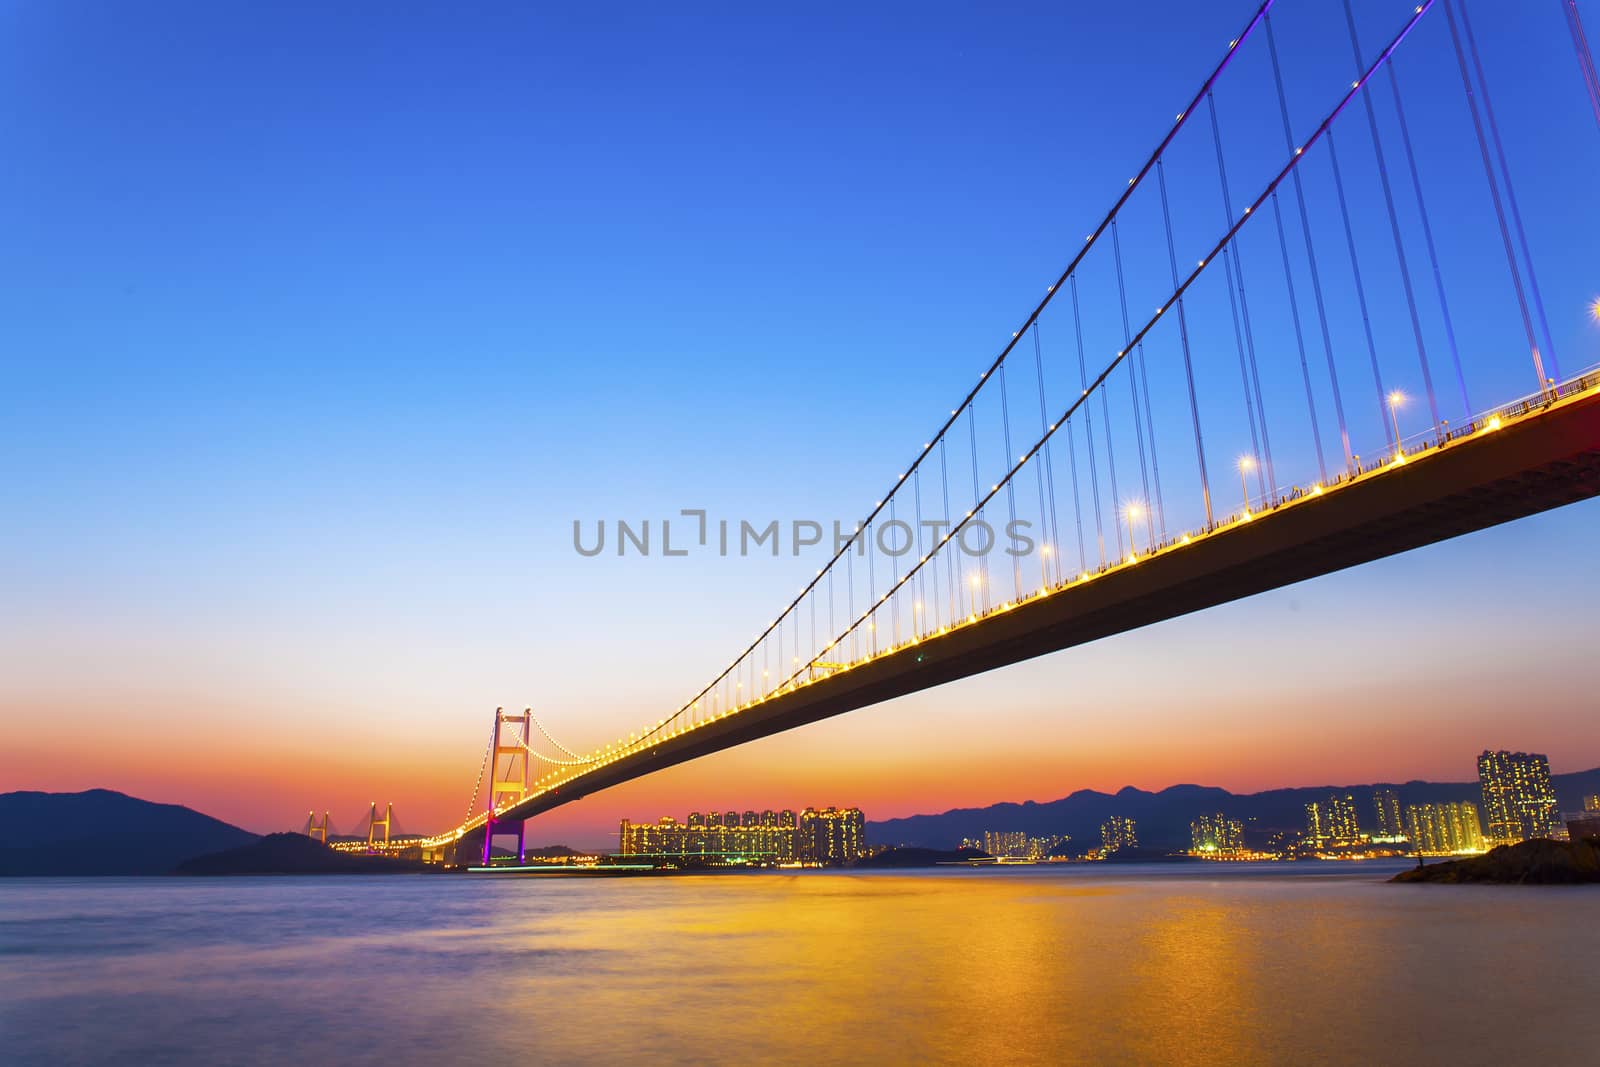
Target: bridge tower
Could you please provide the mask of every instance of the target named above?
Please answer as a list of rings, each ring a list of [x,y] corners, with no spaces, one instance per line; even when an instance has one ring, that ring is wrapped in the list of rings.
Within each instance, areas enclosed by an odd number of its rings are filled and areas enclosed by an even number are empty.
[[[379,821],[376,814],[376,801],[371,804],[367,845],[369,850],[373,849],[376,843],[376,831],[381,825],[383,833],[382,846],[387,847],[390,840],[390,830],[392,822],[392,803],[387,804],[385,817]]]
[[[501,820],[496,818],[496,812],[521,800],[531,787],[531,761],[527,746],[531,729],[531,709],[520,714],[504,712],[503,708],[496,708],[494,734],[490,759],[490,784],[484,842],[483,865],[488,866],[491,860],[493,840],[498,828],[504,826],[504,833],[515,833],[517,840],[517,863],[522,864],[525,860],[524,820]],[[509,796],[511,804],[505,805],[499,801],[502,796]]]
[[[329,816],[326,810],[320,823],[316,821],[314,811],[308,812],[307,835],[325,844],[327,843]]]

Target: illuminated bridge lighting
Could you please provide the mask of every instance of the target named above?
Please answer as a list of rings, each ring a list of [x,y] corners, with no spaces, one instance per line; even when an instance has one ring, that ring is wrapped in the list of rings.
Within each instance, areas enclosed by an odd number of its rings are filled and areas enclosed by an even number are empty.
[[[839,523],[831,556],[722,670],[675,709],[584,755],[558,745],[528,713],[501,722],[462,825],[428,841],[458,842],[612,785],[772,733],[1600,492],[1600,371],[1561,377],[1550,345],[1535,340],[1541,318],[1532,264],[1514,263],[1528,349],[1482,357],[1534,379],[1510,404],[1469,404],[1467,373],[1452,351],[1410,337],[1368,338],[1368,349],[1339,350],[1327,339],[1332,318],[1360,318],[1366,305],[1324,289],[1296,298],[1296,278],[1318,278],[1314,233],[1350,234],[1351,273],[1398,227],[1390,197],[1354,205],[1322,182],[1302,183],[1302,168],[1330,168],[1342,183],[1391,182],[1375,160],[1335,161],[1328,145],[1332,128],[1367,116],[1353,101],[1403,46],[1408,52],[1443,45],[1454,64],[1454,25],[1412,36],[1412,28],[1462,6],[1418,3],[1354,69],[1323,77],[1317,124],[1302,129],[1263,129],[1248,153],[1271,162],[1244,201],[1221,170],[1225,146],[1214,89],[1234,76],[1230,58],[1266,47],[1264,3],[1215,60],[1211,71],[1027,315],[996,332],[998,350],[857,520]],[[1232,306],[1251,250],[1240,234],[1284,210],[1306,238],[1270,267],[1285,279],[1285,294],[1253,294],[1251,314],[1294,317],[1305,397],[1261,390],[1262,361],[1283,358]],[[1404,198],[1425,213],[1428,175],[1492,165],[1491,129],[1395,151],[1391,169],[1412,191]],[[1233,379],[1197,382],[1189,332],[1198,316],[1235,321]],[[1408,280],[1394,298],[1408,300],[1413,323],[1445,315],[1444,278],[1400,252],[1398,270],[1414,279],[1436,278],[1438,305],[1420,308],[1428,286]],[[1194,138],[1218,171],[1178,181],[1166,158],[1177,137]],[[1121,264],[1133,234],[1155,235],[1148,252],[1168,277],[1126,279]],[[1520,230],[1520,220],[1501,211],[1509,175],[1489,174],[1492,216]],[[994,534],[1025,518],[1036,548],[1028,554]],[[1482,286],[1507,284],[1505,264],[1486,263]],[[1458,154],[1420,168],[1412,148]],[[885,548],[885,535],[909,531],[909,551]]]

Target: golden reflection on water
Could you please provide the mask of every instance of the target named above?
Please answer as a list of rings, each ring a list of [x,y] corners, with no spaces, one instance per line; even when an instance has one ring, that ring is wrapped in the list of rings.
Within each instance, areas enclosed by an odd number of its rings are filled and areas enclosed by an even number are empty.
[[[1451,937],[1439,945],[1430,901],[1406,888],[1316,883],[1256,884],[1156,878],[1104,883],[953,872],[947,875],[824,875],[678,880],[682,896],[641,910],[591,915],[565,929],[560,944],[632,962],[574,980],[566,975],[529,975],[516,1000],[530,1012],[555,997],[570,1007],[561,1017],[589,1033],[631,1034],[613,1054],[646,1062],[1073,1063],[1388,1063],[1405,1049],[1429,1059],[1454,1043],[1464,1062],[1482,1062],[1483,1042],[1506,1044],[1505,1031],[1462,1016],[1466,1002],[1507,992],[1493,976],[1413,970],[1402,946],[1419,937],[1450,955]],[[1455,899],[1488,923],[1473,957],[1499,939],[1505,917]],[[545,1051],[581,1060],[584,1047],[556,1037]],[[1556,1041],[1546,1062],[1566,1062]],[[1422,930],[1404,923],[1405,916],[1427,920]],[[1509,954],[1526,960],[1530,945]]]
[[[560,881],[507,878],[148,880],[136,884],[0,885],[0,1027],[21,1062],[460,1062],[708,1064],[1149,1064],[1592,1063],[1581,1028],[1600,980],[1594,891],[1388,886],[1371,877],[1217,876],[1034,870],[854,874],[818,872]]]

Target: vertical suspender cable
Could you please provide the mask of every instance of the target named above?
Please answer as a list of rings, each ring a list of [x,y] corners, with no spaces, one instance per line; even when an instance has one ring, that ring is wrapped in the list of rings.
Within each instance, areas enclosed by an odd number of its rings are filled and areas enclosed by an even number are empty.
[[[1113,440],[1108,395],[1109,389],[1103,386],[1097,386],[1101,402],[1108,464],[1110,497],[1111,523],[1114,532],[1118,559],[1122,559],[1122,524],[1118,520],[1119,494],[1115,469]]]
[[[899,612],[896,604],[891,600],[890,608],[892,624],[891,633],[892,641],[897,646],[899,642]],[[898,565],[899,555],[885,551],[891,560],[892,574],[891,590],[897,590],[899,585]],[[897,498],[897,493],[890,495],[889,504],[891,529],[895,528],[898,524],[896,512]],[[882,532],[880,528],[880,539]]]
[[[1239,359],[1246,411],[1254,454],[1261,457],[1264,462],[1256,464],[1258,483],[1262,496],[1266,497],[1266,469],[1271,450],[1266,427],[1266,418],[1256,370],[1256,357],[1243,277],[1242,256],[1238,247],[1231,244],[1223,249],[1225,276],[1225,286],[1228,290]],[[1231,206],[1231,195],[1228,184],[1223,150],[1220,139],[1220,128],[1214,97],[1208,94],[1207,100],[1213,134],[1225,215],[1225,224],[1231,227],[1235,221]],[[1257,408],[1260,408],[1260,429],[1257,428]]]
[[[959,581],[964,575],[958,574],[956,560],[959,556],[959,543],[952,547],[946,544],[946,571],[948,591],[951,603],[950,612],[951,625],[954,625],[961,614],[960,607],[960,586]],[[946,448],[946,438],[942,435],[939,441],[941,476],[944,514],[947,530],[953,530],[954,519],[950,506]]]
[[[1320,480],[1327,481],[1327,475],[1313,390],[1309,370],[1292,267],[1288,251],[1279,195],[1275,191],[1271,197],[1290,309],[1292,323],[1307,401],[1311,432],[1318,464]],[[1274,474],[1268,473],[1275,492],[1276,483]]]
[[[1060,581],[1060,544],[1055,502],[1053,468],[1049,440],[1046,436],[1043,449],[1043,463],[1036,470],[1039,485],[1041,525],[1048,523],[1045,534],[1049,540],[1049,551],[1041,550],[1041,573],[1044,586],[1048,588],[1052,584],[1050,569],[1050,553],[1055,555],[1055,580]],[[1045,386],[1042,367],[1042,347],[1040,341],[1038,321],[1034,321],[1033,330],[1042,436],[1049,433]],[[1048,487],[1048,511],[1046,507],[1046,487]]]
[[[1099,551],[1099,564],[1103,567],[1106,561],[1102,519],[1098,486],[1097,466],[1095,456],[1092,410],[1085,405],[1084,410],[1088,457],[1091,474],[1091,493],[1094,503],[1095,518]],[[1088,397],[1088,386],[1076,274],[1071,276],[1072,299],[1080,372],[1080,383],[1083,397]]]
[[[1151,479],[1155,496],[1156,527],[1164,539],[1166,528],[1155,433],[1150,400],[1148,369],[1145,356],[1145,344],[1142,339],[1137,346],[1137,363],[1144,408],[1145,423],[1149,437],[1151,472]],[[1156,529],[1151,529],[1151,538],[1153,544],[1157,536]]]
[[[1332,130],[1328,129],[1325,138],[1329,152],[1330,163],[1350,259],[1357,298],[1376,391],[1379,420],[1392,447],[1399,447],[1391,432],[1386,399],[1365,290],[1359,266],[1359,261]]]
[[[1002,469],[1009,471],[1014,461],[1009,420],[1009,407],[1006,372],[1006,363],[1001,363],[999,370],[999,385],[1001,401],[1005,458]],[[1016,517],[1015,484],[1014,479],[1008,476],[1005,483],[1007,494],[1009,524],[1007,528],[1008,550],[1011,531],[1015,529]],[[1013,564],[1013,596],[1017,601],[1022,598],[1020,557],[1012,554]]]
[[[1213,515],[1198,408],[1197,395],[1195,389],[1183,296],[1177,298],[1180,338],[1189,397],[1199,471],[1203,496],[1207,528],[1213,524]],[[1157,160],[1158,186],[1160,191],[1169,256],[1174,286],[1179,287],[1179,282],[1162,160]]]
[[[1507,159],[1499,132],[1485,75],[1465,3],[1461,8],[1462,27],[1482,98],[1484,112],[1501,171],[1512,222],[1522,254],[1528,278],[1528,286],[1544,341],[1544,353],[1548,358],[1550,372],[1556,380],[1560,379],[1559,364],[1536,276],[1535,268],[1516,198]]]
[[[851,620],[850,634],[851,638],[851,661],[858,659],[859,641],[859,627],[854,624],[855,617],[854,600],[853,559],[860,536],[860,527],[858,526],[846,547],[847,579],[847,619]]]
[[[1442,274],[1420,180],[1420,176],[1403,108],[1395,65],[1391,59],[1388,71],[1402,143],[1419,211],[1419,217],[1440,306],[1442,318],[1460,392],[1464,419],[1471,419],[1472,412],[1457,340],[1442,279]]]
[[[876,621],[877,601],[875,579],[875,546],[872,533],[872,523],[870,519],[866,525],[867,542],[866,546],[869,582],[867,619],[868,631],[868,643],[871,654],[876,655],[878,649]]]
[[[1361,94],[1368,118],[1382,191],[1395,247],[1403,291],[1411,321],[1433,427],[1438,428],[1441,419],[1434,389],[1409,269],[1380,137],[1372,95],[1363,86]],[[1357,31],[1350,0],[1343,0],[1358,79],[1364,70]],[[1396,450],[1400,450],[1400,443],[1396,441]]]
[[[1135,361],[1128,360],[1130,399],[1137,440],[1145,508],[1152,507],[1150,483],[1146,460],[1142,422],[1139,401],[1138,376],[1135,370]],[[1114,255],[1123,329],[1123,346],[1128,346],[1132,334],[1128,316],[1122,259],[1120,249],[1120,238],[1117,222],[1113,220],[1112,228]],[[1155,522],[1147,523],[1152,550],[1154,546]],[[1151,443],[1154,444],[1154,431],[1151,425]],[[1130,543],[1130,551],[1134,551],[1134,546]],[[1130,541],[1133,535],[1130,529]]]
[[[1081,574],[1087,574],[1087,565],[1081,499],[1076,461],[1075,434],[1069,418],[1065,427],[1067,432],[1068,454],[1071,478],[1076,534]]]
[[[931,610],[933,617],[933,628],[937,628],[939,592],[937,582],[937,566],[928,569],[929,573],[918,575],[918,598],[916,602],[924,605],[923,610],[925,614]],[[913,484],[916,514],[916,551],[919,561],[925,557],[922,547],[924,524],[920,484],[921,468],[920,463],[913,475]],[[927,592],[930,577],[933,584],[933,591],[930,599]],[[914,607],[913,624],[917,624],[916,611]],[[919,629],[918,636],[922,636]]]
[[[1444,7],[1470,112],[1473,122],[1487,181],[1497,216],[1500,232],[1536,375],[1540,392],[1546,389],[1546,379],[1541,352],[1534,330],[1516,261],[1515,255],[1477,104],[1465,55],[1463,51],[1450,0],[1444,0]]]
[[[977,436],[975,416],[976,399],[967,408],[969,426],[974,506],[979,524],[985,524],[985,498],[980,489],[977,453]],[[985,611],[990,604],[990,582],[988,570],[988,552],[986,551],[978,558],[978,585],[982,588]],[[975,590],[973,598],[973,608],[976,613],[977,595]]]
[[[1333,350],[1329,325],[1301,174],[1296,168],[1292,176],[1307,254],[1315,306],[1322,338],[1347,473],[1352,467],[1352,452]],[[1292,150],[1295,145],[1275,38],[1268,15],[1265,20],[1267,39],[1284,132],[1286,146]],[[1321,453],[1319,437],[1318,454],[1320,467]]]

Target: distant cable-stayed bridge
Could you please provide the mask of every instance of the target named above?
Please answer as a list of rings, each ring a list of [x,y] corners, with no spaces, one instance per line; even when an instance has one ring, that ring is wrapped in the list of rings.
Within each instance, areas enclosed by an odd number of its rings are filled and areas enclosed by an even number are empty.
[[[485,858],[495,833],[521,833],[524,819],[624,781],[806,723],[1592,496],[1600,491],[1600,369],[1561,369],[1557,343],[1589,309],[1546,305],[1513,179],[1553,162],[1509,154],[1472,20],[1462,0],[1426,0],[1365,41],[1347,0],[1339,12],[1340,38],[1319,40],[1318,62],[1285,54],[1271,0],[1257,7],[1110,207],[987,366],[835,552],[727,666],[681,705],[611,742],[586,751],[563,747],[531,712],[495,714],[490,738],[462,824],[423,843],[437,850],[483,830]],[[1521,61],[1572,64],[1570,105],[1591,110],[1600,127],[1600,84],[1575,2],[1552,0],[1501,16],[1549,24],[1549,52]],[[1303,118],[1291,107],[1286,75],[1301,65],[1319,72],[1331,49],[1347,50],[1340,81],[1323,77]],[[1010,555],[982,537],[992,524],[1031,530],[1033,551]],[[1591,185],[1569,191],[1580,228],[1600,214]],[[1406,108],[1421,100],[1453,120],[1412,128]],[[1223,136],[1229,126],[1269,132],[1240,145]],[[1229,87],[1253,73],[1259,90]]]

